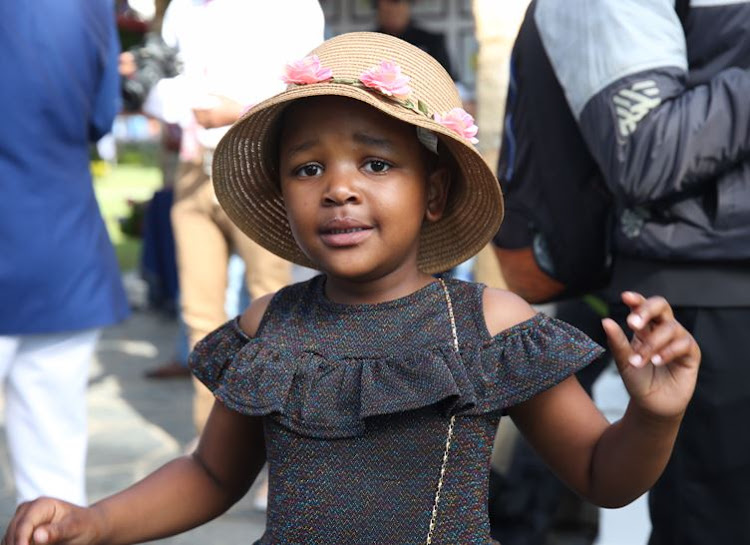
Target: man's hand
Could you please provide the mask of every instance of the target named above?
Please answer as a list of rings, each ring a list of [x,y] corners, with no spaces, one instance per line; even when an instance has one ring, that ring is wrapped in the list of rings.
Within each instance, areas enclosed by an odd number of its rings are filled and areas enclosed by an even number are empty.
[[[120,75],[124,78],[130,78],[135,74],[137,70],[137,66],[135,60],[135,56],[130,52],[124,52],[119,55],[119,59],[118,70]]]
[[[211,104],[206,107],[194,108],[193,113],[198,123],[205,128],[215,128],[233,124],[240,117],[244,107],[239,103],[226,97],[219,95],[209,95]]]

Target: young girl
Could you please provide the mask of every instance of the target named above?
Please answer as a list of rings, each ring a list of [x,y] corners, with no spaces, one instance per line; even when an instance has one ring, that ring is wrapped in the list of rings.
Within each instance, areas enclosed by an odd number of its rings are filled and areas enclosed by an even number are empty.
[[[537,313],[512,293],[432,276],[461,262],[484,246],[498,229],[503,201],[493,174],[474,148],[476,128],[461,106],[450,77],[430,56],[398,39],[379,34],[355,33],[330,39],[304,60],[287,66],[288,90],[250,109],[219,144],[214,161],[215,191],[228,214],[249,236],[284,258],[319,269],[323,275],[253,302],[248,311],[208,336],[190,357],[194,373],[213,390],[217,399],[196,451],[165,466],[128,489],[86,509],[48,498],[20,506],[3,539],[6,545],[48,544],[136,543],[178,533],[217,517],[247,492],[264,462],[269,461],[270,489],[266,533],[258,544],[491,544],[486,502],[490,452],[500,416],[507,413],[562,479],[583,496],[602,506],[623,506],[649,489],[665,466],[696,379],[700,352],[692,338],[674,319],[666,300],[623,293],[634,335],[631,343],[614,321],[603,322],[617,363],[632,399],[623,419],[610,426],[578,384],[573,373],[600,355],[601,349],[572,327]]]

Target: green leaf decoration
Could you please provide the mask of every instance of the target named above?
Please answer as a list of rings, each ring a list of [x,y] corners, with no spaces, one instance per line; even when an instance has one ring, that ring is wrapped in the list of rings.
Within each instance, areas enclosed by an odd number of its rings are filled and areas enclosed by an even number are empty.
[[[427,105],[421,100],[418,100],[417,106],[419,111],[424,114],[424,115],[429,117],[429,113]]]

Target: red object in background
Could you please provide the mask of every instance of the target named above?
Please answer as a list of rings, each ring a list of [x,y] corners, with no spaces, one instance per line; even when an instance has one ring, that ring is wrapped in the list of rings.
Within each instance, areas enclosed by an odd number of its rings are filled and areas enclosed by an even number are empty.
[[[121,30],[139,33],[147,33],[149,26],[148,22],[142,20],[130,14],[126,13],[117,15],[117,27]]]

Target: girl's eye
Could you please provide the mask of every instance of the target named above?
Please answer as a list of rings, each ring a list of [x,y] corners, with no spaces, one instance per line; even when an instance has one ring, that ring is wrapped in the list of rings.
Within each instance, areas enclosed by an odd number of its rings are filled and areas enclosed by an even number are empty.
[[[365,164],[365,170],[369,172],[376,173],[383,173],[388,171],[391,167],[391,165],[385,161],[381,160],[373,159],[375,160],[368,160]]]
[[[295,174],[300,177],[314,177],[320,175],[322,172],[322,167],[317,164],[307,164],[302,166],[296,170]]]

